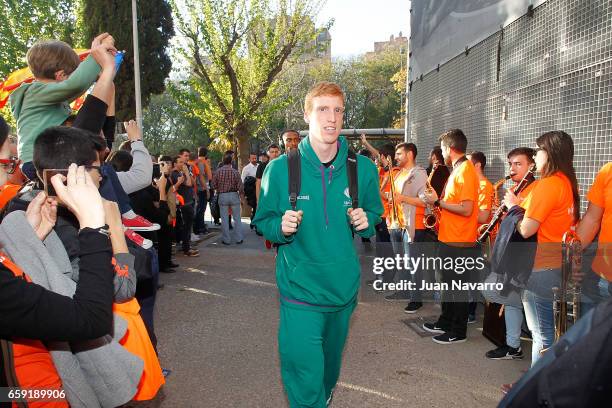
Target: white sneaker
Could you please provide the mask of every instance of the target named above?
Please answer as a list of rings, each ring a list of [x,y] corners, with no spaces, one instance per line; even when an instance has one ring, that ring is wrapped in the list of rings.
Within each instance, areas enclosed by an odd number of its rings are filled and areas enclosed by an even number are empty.
[[[191,236],[190,241],[194,241],[196,242],[202,239],[197,235],[193,233],[191,233]]]

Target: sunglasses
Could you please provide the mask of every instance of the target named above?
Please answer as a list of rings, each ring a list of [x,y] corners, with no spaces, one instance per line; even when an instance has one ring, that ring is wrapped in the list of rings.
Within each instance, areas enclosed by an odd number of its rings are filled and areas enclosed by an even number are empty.
[[[15,171],[20,161],[17,157],[12,156],[8,159],[0,159],[0,167],[3,167],[8,174],[13,174]]]

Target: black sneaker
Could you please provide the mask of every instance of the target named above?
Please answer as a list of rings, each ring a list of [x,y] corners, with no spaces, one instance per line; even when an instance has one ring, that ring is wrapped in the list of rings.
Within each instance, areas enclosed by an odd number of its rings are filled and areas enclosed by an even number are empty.
[[[439,326],[437,326],[437,323],[424,323],[422,326],[423,329],[431,333],[442,334],[446,332]]]
[[[395,293],[385,296],[385,300],[387,301],[394,302],[403,302],[411,300],[410,299],[410,295],[399,292],[395,292]]]
[[[444,333],[439,335],[432,337],[433,342],[440,344],[450,344],[461,343],[466,342],[466,337],[460,337],[455,335],[451,333]]]
[[[485,354],[488,359],[499,360],[503,360],[522,359],[524,355],[521,347],[517,348],[513,348],[506,345],[504,345],[489,351]]]
[[[405,307],[404,312],[410,314],[416,313],[423,305],[422,302],[416,302],[412,301]]]

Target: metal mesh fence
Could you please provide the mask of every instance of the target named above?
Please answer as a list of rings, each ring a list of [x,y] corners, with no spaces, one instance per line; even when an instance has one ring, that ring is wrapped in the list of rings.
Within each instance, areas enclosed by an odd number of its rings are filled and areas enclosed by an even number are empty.
[[[512,149],[521,146],[535,147],[535,138],[548,130],[564,130],[573,137],[575,145],[575,164],[582,198],[586,195],[596,173],[602,165],[612,160],[612,3],[608,0],[549,0],[472,48],[431,72],[413,81],[410,87],[408,137],[417,144],[423,153],[419,155],[419,163],[425,165],[427,160],[426,152],[435,145],[440,134],[449,128],[461,128],[469,138],[468,150],[481,150],[487,155],[486,176],[493,181],[502,178],[506,171],[506,153]],[[586,204],[583,198],[583,212]]]

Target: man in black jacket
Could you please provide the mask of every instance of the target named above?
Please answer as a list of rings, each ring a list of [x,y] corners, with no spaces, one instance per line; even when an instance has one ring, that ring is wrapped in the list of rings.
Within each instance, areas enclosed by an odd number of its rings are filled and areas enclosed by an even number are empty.
[[[47,290],[40,286],[17,277],[2,264],[0,267],[0,338],[7,339],[18,337],[46,340],[75,340],[92,339],[110,333],[112,324],[113,272],[111,265],[112,252],[109,237],[99,231],[105,224],[101,197],[84,168],[72,165],[69,170],[65,186],[60,175],[53,176],[52,181],[59,198],[75,215],[79,221],[80,228],[79,239],[81,246],[81,276],[72,299]],[[26,212],[26,217],[42,240],[51,231],[56,217],[57,201],[40,193],[32,202]],[[0,159],[7,160],[6,152],[8,129],[4,120],[0,117]],[[0,184],[6,183],[6,171],[4,166],[0,166]],[[2,256],[3,261],[7,258]]]

